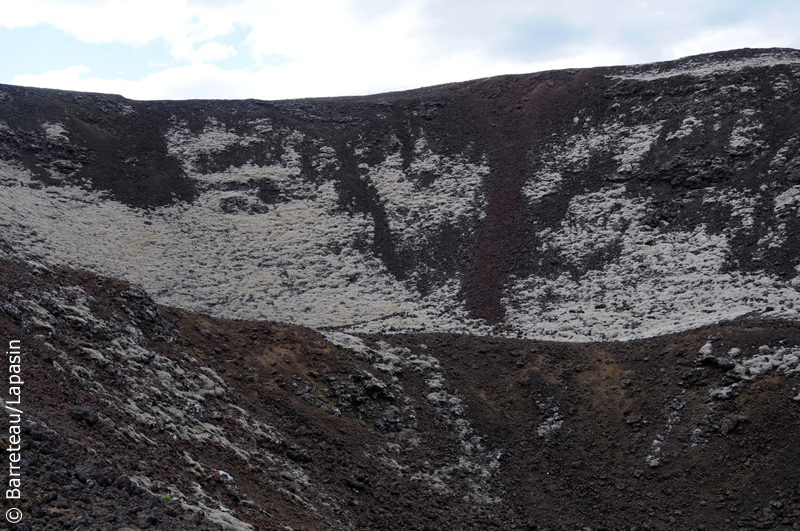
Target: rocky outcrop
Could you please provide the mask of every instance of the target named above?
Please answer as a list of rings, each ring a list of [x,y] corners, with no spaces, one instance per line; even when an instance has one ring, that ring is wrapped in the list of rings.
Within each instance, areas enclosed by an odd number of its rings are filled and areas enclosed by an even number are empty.
[[[224,317],[273,319],[346,332],[455,332],[578,341],[646,337],[686,329],[753,312],[795,318],[798,293],[797,201],[800,173],[797,107],[800,52],[776,49],[723,52],[650,65],[546,72],[490,79],[366,97],[267,102],[251,101],[135,102],[118,97],[0,86],[0,185],[5,199],[0,207],[4,246],[14,255],[53,264],[87,268],[137,282],[162,303]]]
[[[156,305],[147,294],[127,283],[91,274],[3,260],[0,264],[0,335],[17,343],[24,384],[18,404],[13,395],[3,402],[4,426],[20,426],[19,439],[2,438],[5,445],[20,444],[21,501],[4,500],[4,508],[17,507],[25,517],[15,529],[239,529],[481,529],[556,529],[562,526],[585,529],[726,529],[800,525],[800,486],[795,475],[800,401],[800,334],[793,323],[749,318],[677,335],[620,343],[576,344],[444,334],[356,336],[261,321],[230,321]],[[7,486],[12,477],[6,467],[1,478]]]

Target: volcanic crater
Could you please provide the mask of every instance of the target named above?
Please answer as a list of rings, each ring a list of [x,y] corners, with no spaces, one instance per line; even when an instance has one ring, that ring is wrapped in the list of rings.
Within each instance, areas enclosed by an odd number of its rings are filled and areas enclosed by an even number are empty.
[[[800,245],[800,51],[745,49],[643,65],[537,72],[364,97],[274,101],[133,101],[117,96],[0,85],[0,327],[7,345],[22,345],[20,404],[4,393],[2,447],[20,446],[20,499],[5,499],[3,508],[23,511],[17,530],[260,529],[264,530],[449,529],[800,529],[799,439],[800,431]],[[4,486],[16,478],[4,465]]]

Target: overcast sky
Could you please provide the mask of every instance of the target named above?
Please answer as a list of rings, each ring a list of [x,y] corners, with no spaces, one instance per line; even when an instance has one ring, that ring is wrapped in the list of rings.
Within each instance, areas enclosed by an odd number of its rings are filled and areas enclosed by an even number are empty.
[[[531,1],[507,0],[51,0],[0,0],[0,83],[122,94],[133,99],[240,98],[272,99],[367,94],[498,75],[563,68],[642,63],[671,59],[699,53],[746,47],[800,47],[800,2],[796,0],[635,1],[565,0]]]

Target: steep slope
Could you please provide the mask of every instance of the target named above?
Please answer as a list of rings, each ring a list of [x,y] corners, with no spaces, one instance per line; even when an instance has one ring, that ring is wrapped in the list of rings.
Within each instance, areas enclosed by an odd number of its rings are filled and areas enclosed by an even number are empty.
[[[224,320],[157,305],[143,292],[125,282],[74,271],[0,260],[0,334],[5,341],[20,340],[22,394],[3,403],[3,426],[21,426],[21,503],[3,499],[2,515],[13,506],[24,513],[17,530],[257,529],[261,530],[606,529],[787,529],[800,526],[800,484],[797,476],[800,417],[800,330],[786,322],[745,319],[678,335],[620,343],[578,344],[440,334],[356,337],[340,333],[321,334],[289,324]],[[11,478],[6,465],[1,478],[6,486]],[[4,434],[3,447],[14,443]]]
[[[0,86],[0,168],[2,241],[8,254],[49,264],[86,268],[139,283],[161,303],[227,318],[271,319],[348,332],[455,332],[576,341],[648,337],[757,312],[767,316],[797,318],[800,248],[795,243],[800,220],[799,51],[776,49],[723,52],[650,65],[548,72],[495,78],[368,97],[269,102],[239,101],[138,102],[118,97]]]

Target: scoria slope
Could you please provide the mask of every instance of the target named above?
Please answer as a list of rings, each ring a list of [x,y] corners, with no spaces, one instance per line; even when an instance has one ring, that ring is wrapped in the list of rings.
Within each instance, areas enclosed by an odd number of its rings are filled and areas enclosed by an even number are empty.
[[[786,49],[731,51],[648,65],[556,71],[502,77],[366,97],[278,101],[129,101],[122,97],[0,86],[0,217],[4,246],[12,256],[110,274],[140,284],[161,303],[227,318],[270,319],[347,332],[453,332],[578,341],[646,337],[695,327],[753,312],[795,318],[798,299],[800,178],[799,51]]]
[[[142,290],[125,282],[88,273],[0,260],[0,336],[19,341],[24,389],[18,400],[0,401],[2,426],[21,425],[21,501],[3,499],[0,515],[12,506],[22,510],[23,520],[13,531],[270,530],[288,531],[554,529],[608,530],[789,529],[800,527],[800,483],[797,476],[800,427],[800,332],[793,323],[749,318],[664,337],[613,343],[583,344],[437,334],[356,337],[338,332],[322,334],[293,325],[221,319],[156,305]],[[0,478],[9,485],[7,464]]]

